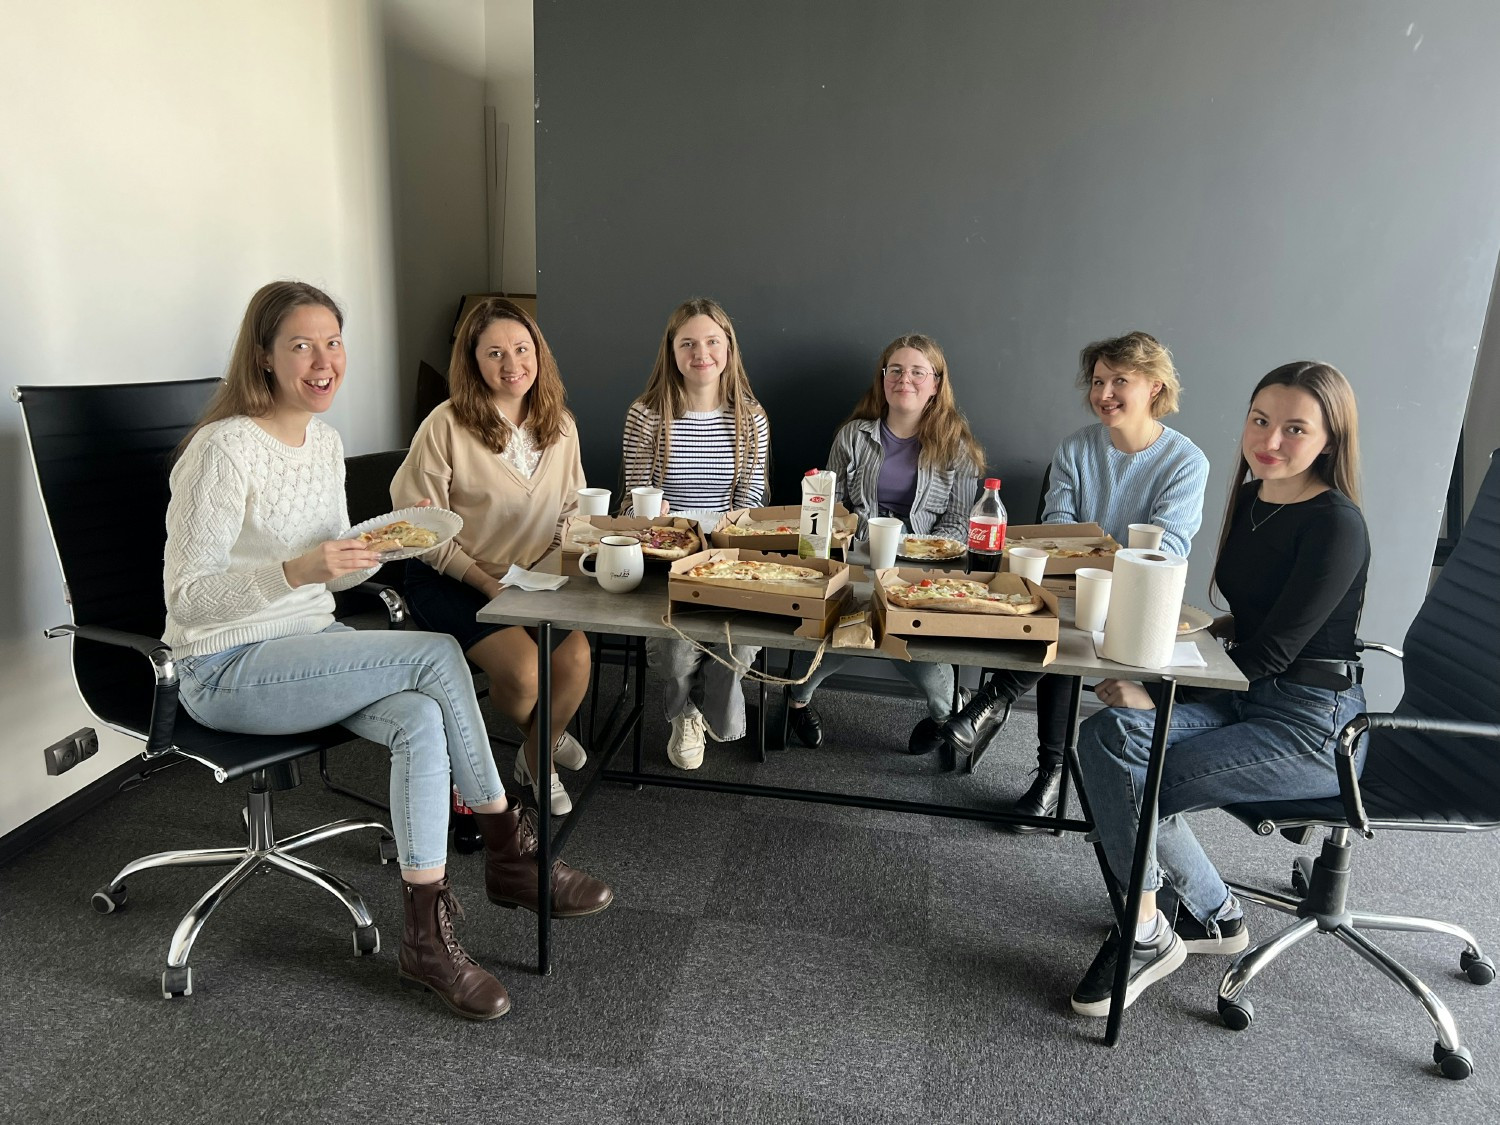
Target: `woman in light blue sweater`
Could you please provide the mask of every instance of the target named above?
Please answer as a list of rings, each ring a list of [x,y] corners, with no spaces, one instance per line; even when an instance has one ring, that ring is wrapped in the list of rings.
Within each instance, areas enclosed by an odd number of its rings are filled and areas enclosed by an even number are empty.
[[[1158,421],[1177,410],[1181,386],[1169,351],[1150,335],[1140,331],[1091,344],[1081,352],[1078,380],[1098,421],[1073,433],[1060,444],[1052,461],[1043,518],[1048,523],[1094,522],[1123,544],[1131,523],[1152,523],[1163,528],[1162,549],[1186,557],[1200,523],[1209,465],[1206,457],[1188,438]],[[957,753],[973,756],[981,754],[989,736],[1004,722],[1014,701],[1036,684],[1039,739],[1038,766],[1033,783],[1013,811],[1042,818],[1056,813],[1069,717],[1068,683],[1064,677],[1004,672],[995,675],[944,727],[944,735]]]

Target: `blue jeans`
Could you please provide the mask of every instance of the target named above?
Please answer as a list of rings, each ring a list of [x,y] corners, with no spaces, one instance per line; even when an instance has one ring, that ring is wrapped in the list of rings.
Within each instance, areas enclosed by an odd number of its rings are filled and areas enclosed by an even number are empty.
[[[1173,708],[1162,775],[1156,848],[1147,860],[1143,888],[1148,891],[1164,889],[1212,933],[1217,933],[1217,922],[1240,912],[1225,884],[1187,825],[1183,813],[1245,802],[1331,797],[1339,793],[1334,756],[1336,733],[1365,706],[1362,688],[1356,685],[1343,692],[1296,683],[1284,677],[1268,676],[1253,681],[1246,692],[1216,692],[1202,702],[1186,702]],[[1122,886],[1128,882],[1137,837],[1138,823],[1156,711],[1112,708],[1088,718],[1079,731],[1078,757],[1089,804],[1110,868]]]
[[[291,734],[341,723],[360,736],[388,747],[391,752],[390,808],[400,864],[405,869],[439,868],[446,863],[451,777],[470,806],[499,800],[505,793],[489,745],[466,660],[452,636],[410,631],[356,631],[337,623],[320,633],[265,640],[204,656],[189,656],[178,661],[180,702],[200,723],[220,730],[256,734]]]
[[[889,662],[905,679],[921,690],[927,703],[930,718],[939,723],[945,722],[952,712],[954,688],[952,665],[913,660],[909,661],[894,660]],[[817,669],[806,682],[788,688],[788,697],[799,704],[807,704],[823,681],[842,668],[859,653],[849,650],[826,649]],[[811,664],[811,654],[799,652],[794,659],[792,674],[793,678],[804,675]]]
[[[701,713],[714,737],[720,741],[734,741],[744,737],[746,730],[746,703],[741,684],[741,675],[698,650],[686,641],[675,638],[647,638],[648,665],[662,678],[664,711],[669,722],[695,708]],[[760,650],[758,646],[726,645],[719,643],[705,645],[712,651],[743,666],[750,666]]]

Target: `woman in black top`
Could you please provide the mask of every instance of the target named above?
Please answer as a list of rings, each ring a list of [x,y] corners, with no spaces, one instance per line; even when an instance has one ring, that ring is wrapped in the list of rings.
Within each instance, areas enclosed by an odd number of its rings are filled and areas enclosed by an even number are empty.
[[[1244,802],[1334,796],[1339,791],[1333,753],[1337,732],[1364,707],[1363,691],[1353,681],[1356,631],[1371,549],[1358,501],[1358,439],[1355,397],[1344,375],[1324,363],[1298,362],[1272,370],[1255,388],[1243,431],[1240,457],[1221,533],[1213,580],[1233,611],[1215,623],[1215,634],[1231,638],[1231,656],[1250,682],[1246,692],[1216,692],[1173,708],[1162,779],[1157,842],[1149,860],[1132,945],[1127,1006],[1141,990],[1178,968],[1188,953],[1237,953],[1249,943],[1240,907],[1194,837],[1182,813]],[[1138,683],[1107,679],[1094,690],[1110,707],[1082,725],[1078,748],[1085,789],[1109,866],[1121,884],[1128,878],[1136,842],[1139,806],[1154,724],[1153,701]],[[1121,941],[1112,933],[1071,998],[1074,1010],[1086,1015],[1106,1015]]]

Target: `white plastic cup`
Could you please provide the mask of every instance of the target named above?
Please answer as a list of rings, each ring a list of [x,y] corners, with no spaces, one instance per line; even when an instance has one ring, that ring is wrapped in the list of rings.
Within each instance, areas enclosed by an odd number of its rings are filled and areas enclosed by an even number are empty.
[[[876,570],[889,568],[895,566],[897,553],[902,537],[903,524],[899,518],[882,516],[870,518],[867,522],[871,564],[872,569]]]
[[[635,518],[654,519],[661,515],[661,507],[664,493],[662,489],[648,486],[640,486],[632,489],[633,508],[632,513]]]
[[[1091,633],[1103,631],[1106,623],[1112,587],[1113,575],[1111,571],[1094,568],[1086,568],[1076,571],[1075,623],[1078,629]]]
[[[609,489],[593,487],[587,487],[577,490],[578,512],[579,516],[608,516],[611,494]]]
[[[1132,549],[1155,550],[1160,549],[1165,529],[1157,525],[1145,523],[1133,523],[1129,525],[1128,547]]]
[[[1034,583],[1041,583],[1049,556],[1047,551],[1039,548],[1012,548],[1006,552],[1009,563],[1009,570]]]

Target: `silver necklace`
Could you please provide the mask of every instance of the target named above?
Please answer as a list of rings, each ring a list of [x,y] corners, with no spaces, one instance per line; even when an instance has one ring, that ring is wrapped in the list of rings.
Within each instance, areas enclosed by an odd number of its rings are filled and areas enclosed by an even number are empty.
[[[1252,498],[1252,506],[1249,513],[1249,521],[1251,525],[1252,532],[1256,531],[1287,506],[1300,500],[1301,492],[1292,500],[1278,505],[1266,516],[1258,521],[1255,517],[1255,504],[1261,502],[1258,492],[1256,496]]]

